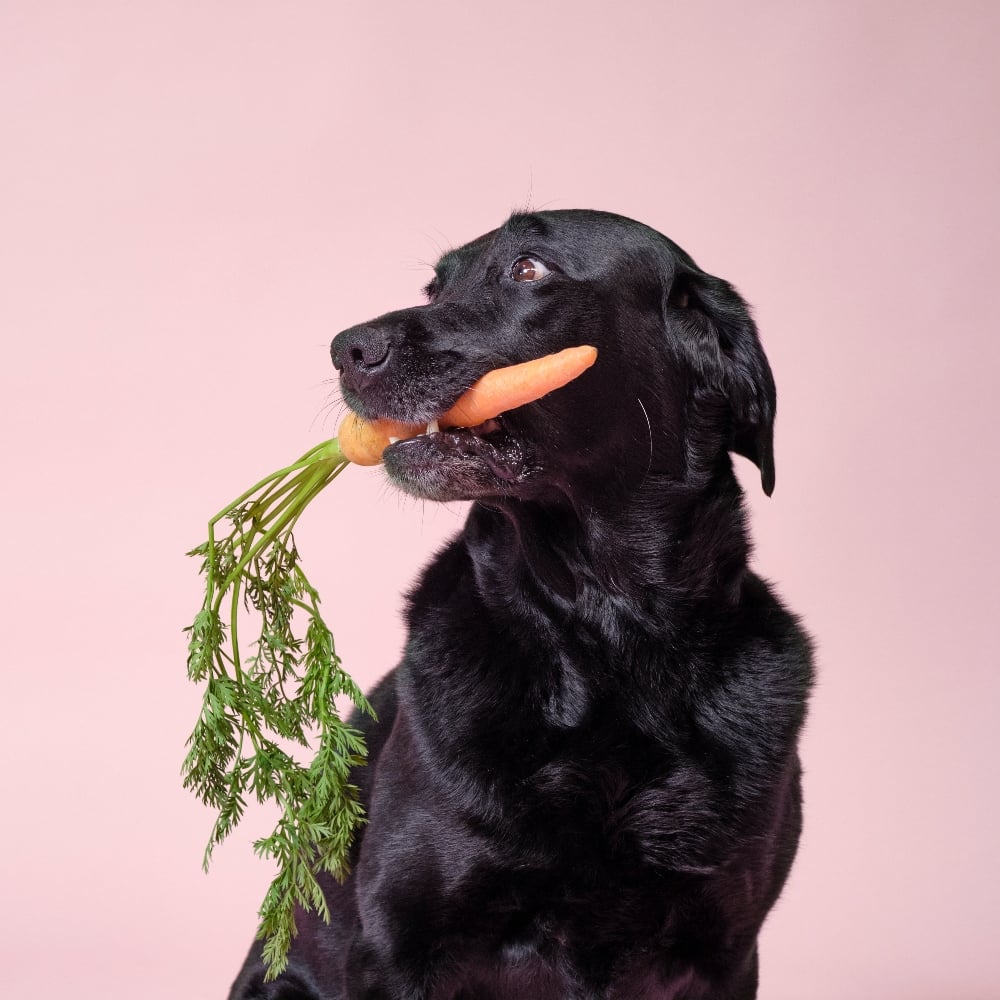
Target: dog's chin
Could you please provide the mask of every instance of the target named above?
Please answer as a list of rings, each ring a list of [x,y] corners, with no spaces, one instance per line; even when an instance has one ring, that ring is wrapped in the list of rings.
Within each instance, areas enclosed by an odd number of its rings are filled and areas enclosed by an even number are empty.
[[[524,448],[496,419],[474,428],[452,428],[423,435],[391,444],[383,453],[384,468],[393,483],[406,492],[419,498],[437,501],[471,500],[513,495],[524,478],[527,466]]]

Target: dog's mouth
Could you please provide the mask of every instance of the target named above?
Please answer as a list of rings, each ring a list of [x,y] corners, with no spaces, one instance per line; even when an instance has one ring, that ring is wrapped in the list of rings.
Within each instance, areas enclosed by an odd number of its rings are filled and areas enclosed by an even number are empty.
[[[437,420],[429,421],[426,431],[416,437],[391,442],[382,454],[384,466],[391,479],[404,490],[418,497],[435,500],[476,499],[486,496],[509,494],[523,476],[526,468],[526,455],[522,442],[511,431],[504,414],[474,426],[440,428]]]

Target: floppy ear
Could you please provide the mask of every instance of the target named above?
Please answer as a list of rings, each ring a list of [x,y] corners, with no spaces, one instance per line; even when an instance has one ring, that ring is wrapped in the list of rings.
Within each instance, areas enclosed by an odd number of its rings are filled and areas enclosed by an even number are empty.
[[[775,483],[773,436],[776,396],[772,373],[760,343],[756,328],[745,302],[728,282],[704,273],[694,266],[677,271],[665,303],[668,322],[683,338],[685,351],[710,388],[722,394],[727,403],[731,421],[727,446],[729,450],[747,457],[759,467],[763,491],[770,497]]]

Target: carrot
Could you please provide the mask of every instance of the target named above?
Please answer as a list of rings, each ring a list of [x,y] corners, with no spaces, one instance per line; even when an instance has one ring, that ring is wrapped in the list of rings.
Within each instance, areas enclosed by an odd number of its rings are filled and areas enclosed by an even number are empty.
[[[372,466],[380,463],[382,451],[391,443],[389,439],[407,439],[416,436],[424,430],[426,425],[410,425],[388,420],[369,421],[351,412],[343,420],[339,428],[337,439],[343,456],[355,465]]]
[[[586,345],[570,348],[526,362],[493,370],[487,373],[468,390],[459,399],[438,421],[440,427],[472,427],[539,398],[575,379],[596,361],[597,349]],[[338,435],[341,452],[350,461],[360,465],[380,464],[382,452],[390,443],[390,439],[409,439],[424,432],[425,425],[411,425],[387,420],[367,421],[351,412],[342,422]]]
[[[474,384],[439,421],[443,427],[471,427],[537,399],[573,380],[594,364],[597,356],[597,349],[588,345],[569,348],[537,359],[491,371]]]

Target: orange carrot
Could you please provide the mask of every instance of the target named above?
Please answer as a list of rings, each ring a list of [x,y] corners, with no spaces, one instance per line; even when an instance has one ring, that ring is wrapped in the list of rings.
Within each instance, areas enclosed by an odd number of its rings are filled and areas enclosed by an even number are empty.
[[[415,426],[387,420],[369,421],[352,412],[343,419],[338,432],[338,441],[342,455],[351,462],[364,466],[380,464],[382,451],[390,444],[390,438],[407,439],[418,435],[425,429],[426,425]]]
[[[593,364],[597,356],[596,348],[589,346],[576,346],[527,362],[493,370],[487,373],[467,391],[439,420],[440,427],[471,427],[537,399],[575,379]],[[387,420],[367,421],[351,412],[342,422],[338,435],[341,452],[350,461],[360,465],[374,465],[380,463],[382,451],[390,444],[390,438],[409,439],[423,432],[426,425],[410,425]]]
[[[597,349],[590,346],[577,346],[526,362],[494,370],[486,374],[465,393],[440,419],[441,426],[471,427],[539,398],[575,379],[596,361]]]

